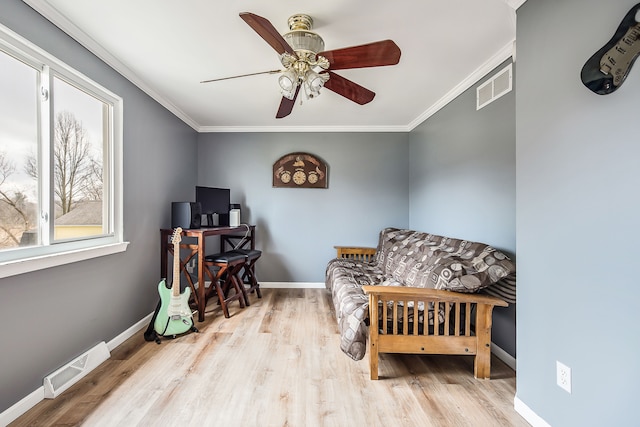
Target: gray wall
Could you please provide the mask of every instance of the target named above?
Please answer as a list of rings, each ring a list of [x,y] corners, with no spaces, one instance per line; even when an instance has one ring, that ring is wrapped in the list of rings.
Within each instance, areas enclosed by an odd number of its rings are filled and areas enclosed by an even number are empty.
[[[640,71],[637,64],[619,90],[611,95],[599,96],[586,89],[580,81],[580,71],[585,62],[611,38],[623,17],[637,1],[566,0],[562,1],[529,0],[518,10],[517,35],[517,160],[518,344],[517,398],[552,426],[637,426],[640,336],[635,329],[640,320],[637,243],[640,239],[640,192],[640,147],[638,101],[640,97]],[[556,360],[572,368],[572,395],[556,386]]]
[[[131,243],[125,253],[103,257],[0,280],[0,311],[4,319],[11,319],[3,330],[2,363],[0,370],[0,413],[41,386],[43,377],[101,341],[109,341],[151,312],[158,298],[156,287],[160,278],[159,255],[159,228],[170,226],[170,201],[185,200],[191,196],[196,179],[195,167],[190,160],[196,158],[196,133],[150,98],[19,0],[2,0],[0,17],[1,23],[124,98],[124,238]]]
[[[324,282],[324,275],[327,261],[335,256],[334,245],[376,246],[379,231],[386,226],[408,227],[408,135],[403,133],[243,133],[222,134],[199,134],[198,153],[198,185],[231,188],[231,203],[242,203],[242,221],[257,225],[257,248],[263,250],[263,255],[257,266],[257,274],[261,281],[274,282]],[[329,166],[329,189],[272,188],[272,164],[282,156],[291,152],[308,152],[326,161]]]
[[[516,244],[515,209],[516,169],[515,90],[510,92],[480,110],[476,110],[476,88],[488,78],[494,76],[493,72],[459,96],[415,129],[410,136],[410,228],[437,234],[487,243],[503,251],[515,260]],[[516,357],[516,307],[512,305],[507,308],[495,308],[492,341],[512,356]],[[495,71],[502,70],[510,61],[498,66]],[[515,71],[513,83],[515,89]]]

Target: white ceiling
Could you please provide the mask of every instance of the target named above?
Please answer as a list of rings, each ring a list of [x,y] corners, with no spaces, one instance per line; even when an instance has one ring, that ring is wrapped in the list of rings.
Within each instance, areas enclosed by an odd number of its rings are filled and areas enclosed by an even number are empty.
[[[511,55],[515,36],[515,10],[524,0],[325,0],[269,1],[245,0],[225,1],[203,0],[113,0],[105,1],[49,0],[23,0],[87,47],[192,127],[200,132],[233,131],[409,131]],[[277,53],[238,16],[246,10],[268,19],[280,33],[288,32],[287,19],[295,13],[306,13],[314,18],[314,31],[323,37],[326,51],[387,39],[393,39],[402,51],[400,64],[393,66],[338,71],[337,73],[375,92],[376,96],[371,103],[361,106],[325,89],[318,98],[307,101],[301,93],[290,116],[282,119],[274,119],[281,99],[276,75],[261,75],[203,84],[203,80],[282,68]]]

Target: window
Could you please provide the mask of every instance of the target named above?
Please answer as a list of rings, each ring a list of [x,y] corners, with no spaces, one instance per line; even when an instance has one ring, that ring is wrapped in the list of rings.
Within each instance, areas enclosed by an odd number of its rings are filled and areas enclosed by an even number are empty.
[[[124,250],[122,226],[122,99],[79,73],[4,27],[0,26],[0,147],[0,277]]]

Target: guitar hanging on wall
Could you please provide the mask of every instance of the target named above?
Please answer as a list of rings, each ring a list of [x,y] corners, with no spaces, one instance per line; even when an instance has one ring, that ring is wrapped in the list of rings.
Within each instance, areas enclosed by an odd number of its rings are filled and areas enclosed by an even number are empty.
[[[640,3],[638,3],[626,14],[611,40],[588,60],[583,67],[581,73],[581,80],[586,87],[597,94],[604,95],[612,93],[619,88],[627,76],[640,51],[640,12]]]
[[[191,288],[187,287],[181,294],[180,289],[180,268],[179,259],[182,228],[179,227],[174,230],[171,241],[173,245],[173,281],[171,289],[167,288],[165,279],[162,279],[158,285],[158,290],[160,297],[160,307],[157,313],[154,323],[154,330],[159,336],[172,337],[191,331],[197,331],[194,324],[191,310],[188,303],[191,292]]]

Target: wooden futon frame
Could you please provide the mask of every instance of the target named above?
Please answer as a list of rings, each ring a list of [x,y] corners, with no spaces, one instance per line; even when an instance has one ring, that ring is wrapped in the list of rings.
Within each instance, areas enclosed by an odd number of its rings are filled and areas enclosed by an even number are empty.
[[[482,379],[490,379],[492,311],[495,306],[507,307],[507,303],[499,298],[473,293],[464,293],[424,288],[385,286],[363,286],[363,291],[369,295],[369,337],[370,375],[372,380],[378,379],[378,362],[380,353],[442,354],[463,355],[474,355],[474,377]],[[367,262],[372,261],[376,252],[376,248],[350,247],[336,247],[338,257]],[[434,314],[440,310],[444,311],[444,321],[437,315],[433,316],[433,326],[421,320],[420,312],[414,312],[419,306],[435,308]]]

